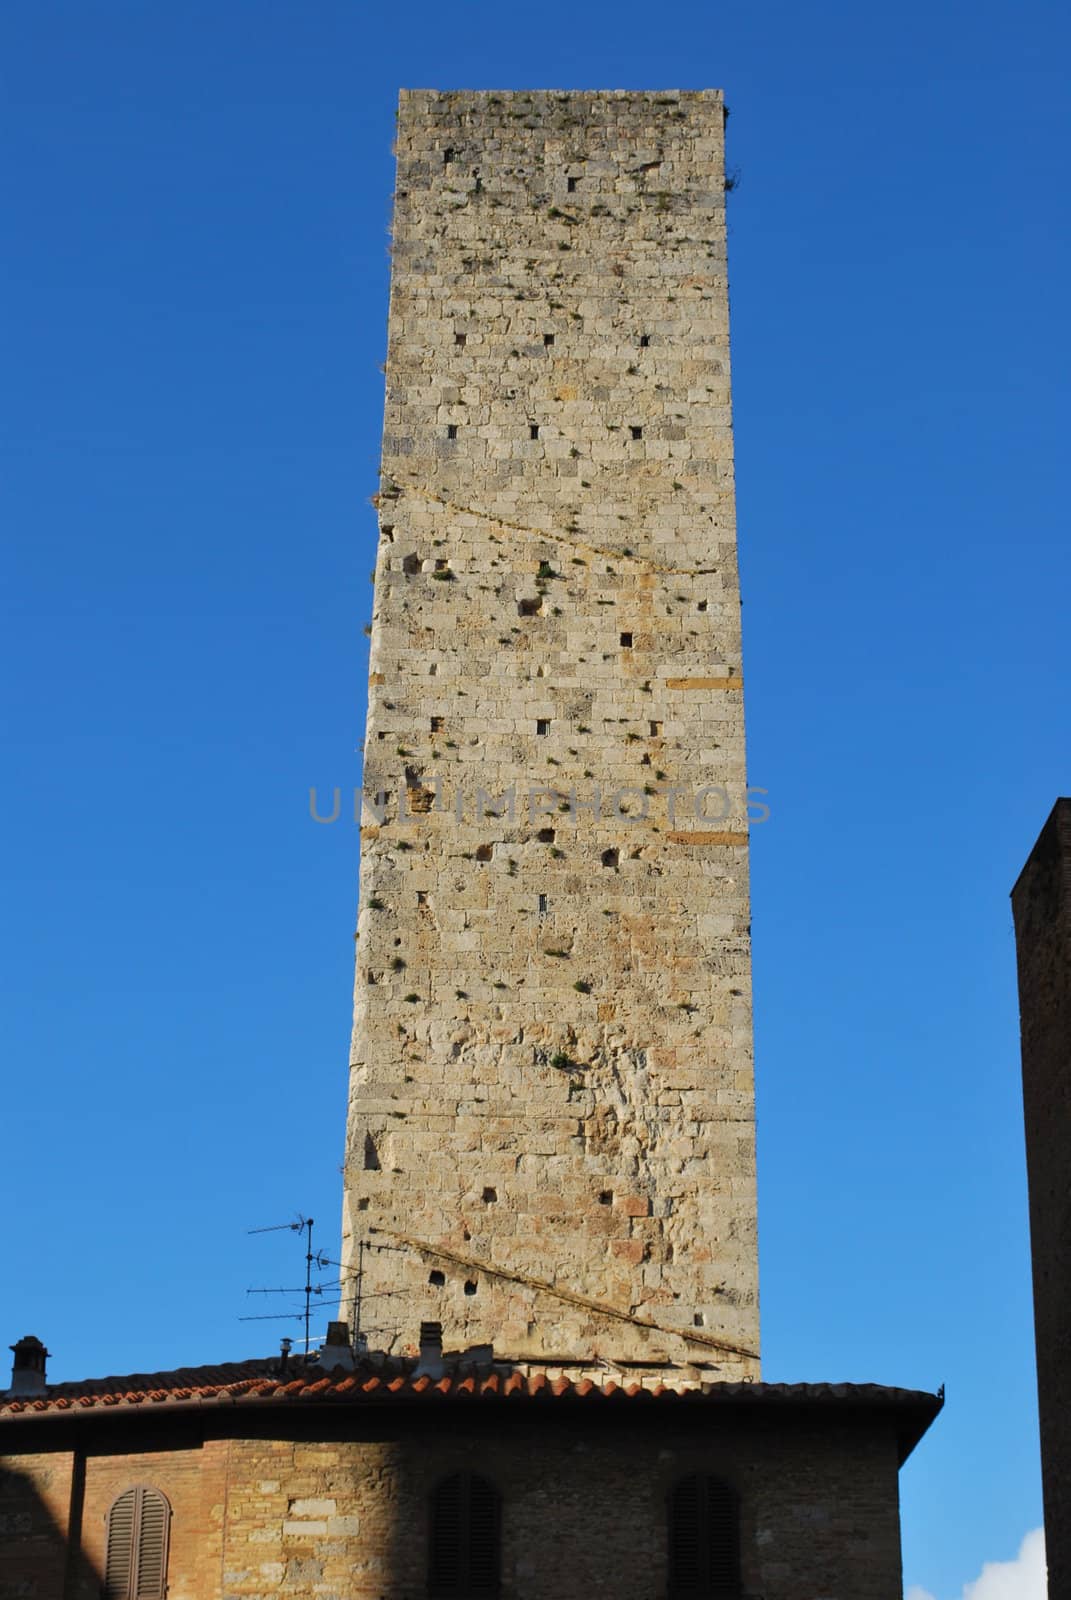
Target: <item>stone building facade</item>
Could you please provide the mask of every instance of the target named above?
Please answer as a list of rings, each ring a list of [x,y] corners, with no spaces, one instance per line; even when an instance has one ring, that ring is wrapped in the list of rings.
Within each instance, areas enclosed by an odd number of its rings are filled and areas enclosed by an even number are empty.
[[[364,1302],[378,1342],[401,1351],[421,1319],[436,1318],[458,1346],[489,1343],[515,1360],[701,1365],[726,1378],[759,1376],[746,782],[729,375],[723,96],[719,93],[417,93],[400,98],[385,419],[367,739],[343,1259],[353,1271],[360,1240],[395,1243],[363,1259]]]
[[[531,1600],[666,1600],[666,1596],[751,1596],[765,1600],[901,1600],[897,1471],[940,1405],[932,1396],[870,1386],[710,1384],[691,1392],[535,1378],[504,1369],[461,1367],[436,1378],[416,1374],[412,1363],[366,1363],[351,1372],[256,1362],[144,1377],[52,1386],[45,1395],[0,1401],[0,1531],[0,1588],[2,1600],[99,1600],[108,1562],[109,1514],[133,1486],[147,1486],[167,1507],[163,1587],[144,1590],[144,1600],[270,1600],[449,1600],[482,1595]],[[471,1590],[435,1581],[429,1508],[440,1485],[474,1473],[493,1486],[497,1507],[493,1581]],[[670,1515],[675,1489],[712,1473],[731,1487],[739,1582],[732,1590],[673,1586],[672,1557],[682,1538]]]
[[[1017,946],[1024,1107],[1027,1155],[1046,1550],[1051,1596],[1071,1595],[1071,1348],[1067,1337],[1071,1314],[1071,798],[1058,799],[1011,894]]]

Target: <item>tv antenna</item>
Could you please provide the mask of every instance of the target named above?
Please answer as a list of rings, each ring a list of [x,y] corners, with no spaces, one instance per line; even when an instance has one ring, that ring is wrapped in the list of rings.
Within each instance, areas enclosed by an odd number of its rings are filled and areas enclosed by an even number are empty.
[[[365,1258],[367,1254],[388,1251],[402,1252],[403,1247],[379,1242],[372,1242],[362,1237],[357,1240],[357,1264],[348,1266],[321,1254],[318,1259],[321,1266],[339,1268],[340,1314],[343,1307],[351,1307],[351,1347],[355,1357],[366,1352],[368,1335],[387,1331],[383,1328],[364,1327],[362,1320],[367,1301],[401,1297],[406,1291],[400,1289],[368,1290],[364,1283],[366,1271]]]
[[[314,1272],[318,1274],[332,1264],[322,1251],[314,1251],[313,1244],[314,1219],[299,1214],[293,1222],[248,1230],[249,1236],[279,1231],[305,1232],[305,1280],[302,1288],[247,1288],[248,1294],[304,1294],[303,1314],[305,1355],[309,1356],[311,1340],[311,1311],[312,1297],[336,1286],[333,1282],[313,1283]],[[242,1317],[238,1320],[302,1320],[302,1312],[289,1312],[275,1315]]]

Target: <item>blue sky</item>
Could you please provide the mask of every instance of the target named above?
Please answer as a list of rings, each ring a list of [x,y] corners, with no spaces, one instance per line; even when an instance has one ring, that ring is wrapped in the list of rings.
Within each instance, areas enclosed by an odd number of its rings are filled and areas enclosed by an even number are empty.
[[[308,787],[353,789],[362,729],[385,332],[393,113],[398,87],[724,87],[730,107],[730,258],[751,782],[769,789],[772,816],[753,836],[764,1358],[768,1378],[861,1379],[949,1389],[946,1411],[903,1474],[905,1581],[952,1600],[986,1560],[1011,1560],[1040,1511],[1010,887],[1057,793],[1069,791],[1067,638],[1070,563],[1060,469],[1067,424],[1066,17],[1054,3],[726,4],[363,7],[349,0],[161,4],[36,0],[0,17],[4,149],[2,339],[6,381],[0,401],[5,807],[2,1343],[32,1330],[53,1349],[53,1377],[142,1370],[270,1351],[288,1324],[236,1320],[269,1309],[246,1286],[298,1282],[300,1247],[289,1233],[250,1238],[247,1229],[312,1213],[321,1245],[336,1249],[358,847],[354,827],[310,822]]]

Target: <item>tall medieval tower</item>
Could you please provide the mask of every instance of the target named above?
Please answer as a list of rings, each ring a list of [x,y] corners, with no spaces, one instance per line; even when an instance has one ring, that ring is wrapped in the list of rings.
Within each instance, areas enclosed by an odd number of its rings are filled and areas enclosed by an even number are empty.
[[[375,610],[373,623],[344,1228],[344,1265],[361,1271],[361,1327],[377,1348],[408,1348],[422,1319],[439,1320],[451,1348],[493,1343],[498,1358],[569,1370],[607,1364],[636,1375],[695,1365],[722,1379],[758,1377],[757,1250],[743,706],[730,403],[722,94],[702,93],[420,93],[401,96]]]

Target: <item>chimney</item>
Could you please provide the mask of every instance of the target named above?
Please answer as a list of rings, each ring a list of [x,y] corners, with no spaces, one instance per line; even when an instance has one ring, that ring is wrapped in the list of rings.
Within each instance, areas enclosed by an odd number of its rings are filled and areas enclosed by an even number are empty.
[[[437,1380],[444,1375],[442,1324],[436,1321],[425,1321],[420,1324],[419,1356],[413,1377],[426,1376]]]
[[[45,1395],[47,1389],[46,1378],[46,1363],[49,1353],[41,1341],[33,1335],[22,1337],[10,1348],[14,1355],[10,1392],[11,1396],[35,1397]]]
[[[349,1326],[343,1321],[333,1321],[328,1323],[325,1340],[319,1351],[319,1366],[326,1371],[354,1370],[354,1355],[350,1340]]]

